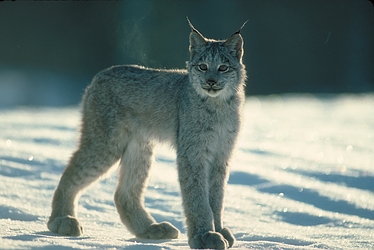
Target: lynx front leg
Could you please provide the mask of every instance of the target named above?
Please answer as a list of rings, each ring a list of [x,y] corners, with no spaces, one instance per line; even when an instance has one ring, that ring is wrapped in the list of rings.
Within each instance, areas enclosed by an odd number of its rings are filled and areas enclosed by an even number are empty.
[[[178,238],[180,231],[168,222],[157,223],[151,215],[145,210],[144,203],[144,192],[146,187],[149,171],[152,163],[153,147],[147,142],[137,141],[133,139],[129,144],[122,158],[121,163],[119,182],[115,195],[115,203],[122,222],[127,226],[128,230],[139,238],[154,239],[169,239]]]
[[[227,241],[229,245],[229,248],[233,246],[235,242],[235,238],[231,232],[228,228],[224,228],[223,223],[224,198],[227,183],[229,169],[228,168],[227,163],[217,163],[211,167],[209,182],[210,185],[209,200],[211,208],[213,212],[215,231],[220,233]],[[215,159],[218,160],[224,155],[221,155]]]
[[[178,170],[184,209],[185,213],[188,232],[188,241],[191,248],[198,249],[208,248],[215,249],[225,249],[229,247],[229,243],[221,233],[215,231],[214,220],[214,215],[211,208],[209,199],[209,187],[207,166],[205,166],[197,161],[198,158],[188,156],[195,155],[187,153],[187,155],[178,155]]]

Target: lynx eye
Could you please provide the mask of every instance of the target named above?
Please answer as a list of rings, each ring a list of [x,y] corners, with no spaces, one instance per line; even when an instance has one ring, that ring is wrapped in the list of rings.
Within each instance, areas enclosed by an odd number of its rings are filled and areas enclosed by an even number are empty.
[[[227,71],[229,67],[226,65],[220,65],[218,69],[218,71],[223,72]]]
[[[198,66],[201,71],[206,71],[208,68],[209,67],[205,64],[199,64]]]

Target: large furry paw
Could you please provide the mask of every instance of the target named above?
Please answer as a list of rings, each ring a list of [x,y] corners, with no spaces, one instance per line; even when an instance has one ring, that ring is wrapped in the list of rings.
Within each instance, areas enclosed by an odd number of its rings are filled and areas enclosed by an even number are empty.
[[[235,238],[230,229],[226,228],[223,228],[219,233],[228,241],[229,247],[232,247],[235,243]]]
[[[225,239],[223,235],[219,233],[210,231],[205,233],[196,235],[189,240],[189,244],[192,249],[227,249],[229,246],[229,242]]]
[[[135,235],[139,238],[150,239],[173,239],[178,238],[180,233],[178,229],[168,222],[163,222],[161,223],[155,223],[150,226],[144,233]]]
[[[78,219],[72,216],[67,215],[67,216],[60,217],[56,217],[52,219],[49,220],[48,225],[48,229],[53,232],[56,233],[64,235],[73,236],[79,236],[83,234],[83,228],[81,224]]]

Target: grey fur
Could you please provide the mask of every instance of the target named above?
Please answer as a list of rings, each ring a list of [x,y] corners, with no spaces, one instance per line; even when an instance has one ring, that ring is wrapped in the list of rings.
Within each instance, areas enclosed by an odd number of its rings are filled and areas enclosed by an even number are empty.
[[[73,155],[62,176],[53,198],[52,213],[48,222],[48,228],[53,232],[75,236],[83,234],[83,227],[77,218],[76,207],[80,192],[108,171],[111,166],[120,159],[119,183],[115,195],[115,203],[121,219],[131,233],[140,238],[157,239],[170,239],[179,237],[179,230],[167,222],[157,223],[144,207],[144,192],[146,188],[149,170],[153,160],[153,146],[156,141],[169,142],[176,149],[179,178],[188,233],[188,241],[191,248],[211,248],[224,249],[232,246],[235,241],[233,234],[223,226],[222,218],[224,193],[229,171],[228,165],[241,123],[240,111],[244,100],[245,68],[242,62],[243,50],[243,40],[238,31],[226,40],[220,41],[205,38],[191,24],[190,45],[190,60],[187,64],[187,70],[167,70],[149,69],[137,66],[114,66],[97,74],[87,88],[82,103],[82,122],[80,142],[78,149]]]

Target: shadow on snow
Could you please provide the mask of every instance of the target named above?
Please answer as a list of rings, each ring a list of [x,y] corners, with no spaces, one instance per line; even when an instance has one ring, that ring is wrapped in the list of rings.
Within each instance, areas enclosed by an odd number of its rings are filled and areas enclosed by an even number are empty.
[[[308,189],[301,189],[298,187],[287,185],[278,185],[274,183],[271,185],[262,185],[265,184],[271,184],[269,181],[256,175],[244,172],[232,172],[228,184],[253,186],[260,192],[278,195],[278,194],[283,193],[285,198],[291,199],[297,201],[312,205],[318,208],[328,211],[351,215],[357,216],[363,218],[374,220],[374,212],[371,210],[360,208],[344,200],[334,200],[329,197],[323,196],[314,190]]]

